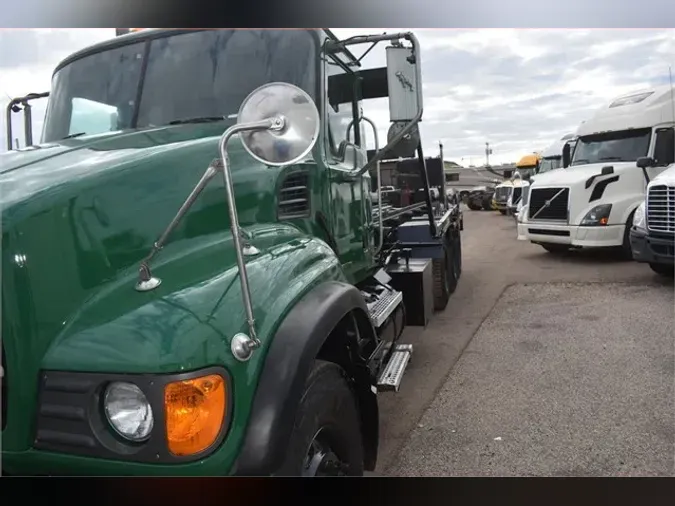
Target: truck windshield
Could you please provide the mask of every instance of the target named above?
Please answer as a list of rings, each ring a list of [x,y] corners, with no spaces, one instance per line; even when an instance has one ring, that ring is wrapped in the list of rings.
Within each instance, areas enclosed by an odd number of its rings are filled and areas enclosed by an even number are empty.
[[[562,167],[562,157],[552,157],[550,158],[543,158],[540,163],[539,173],[542,173]]]
[[[637,129],[605,133],[580,137],[574,150],[571,166],[610,161],[619,161],[634,162],[639,158],[647,155],[651,136],[651,129]]]
[[[72,136],[165,125],[175,122],[204,118],[215,118],[235,115],[246,96],[256,88],[270,82],[281,81],[297,85],[314,97],[316,93],[316,43],[310,32],[302,30],[204,30],[165,36],[138,42],[92,54],[76,60],[57,71],[53,78],[51,96],[45,119],[42,142],[50,142]]]

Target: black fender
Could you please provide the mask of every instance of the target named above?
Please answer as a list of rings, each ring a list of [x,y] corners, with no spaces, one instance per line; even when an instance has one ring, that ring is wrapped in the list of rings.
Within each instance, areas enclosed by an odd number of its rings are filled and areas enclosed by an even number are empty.
[[[308,375],[317,356],[333,330],[350,313],[368,314],[365,302],[359,290],[348,283],[329,281],[319,285],[303,296],[285,318],[276,333],[268,351],[253,402],[245,437],[232,473],[236,475],[254,476],[267,476],[275,474],[283,462],[294,425],[296,414]],[[364,439],[373,434],[377,439],[379,419],[376,395],[371,389],[368,381],[358,381],[356,397],[361,414]],[[370,454],[364,444],[366,461],[372,460],[372,447]],[[359,325],[359,331],[363,333],[363,325]],[[377,446],[375,442],[375,456],[376,460]]]

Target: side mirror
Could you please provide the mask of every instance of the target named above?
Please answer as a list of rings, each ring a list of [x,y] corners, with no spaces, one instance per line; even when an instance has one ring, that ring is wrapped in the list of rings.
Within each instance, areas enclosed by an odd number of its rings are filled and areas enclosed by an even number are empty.
[[[242,103],[237,118],[237,125],[241,131],[239,135],[245,148],[252,157],[261,162],[273,166],[282,166],[297,163],[309,154],[318,140],[320,121],[318,110],[311,98],[305,91],[291,84],[278,82],[264,85],[253,91]],[[278,127],[264,128],[248,128],[246,127],[272,119],[279,119],[282,124]]]
[[[654,160],[650,157],[641,157],[637,159],[636,163],[639,168],[644,169],[654,166]]]
[[[563,148],[562,157],[562,164],[563,168],[566,168],[570,166],[571,162],[571,147],[569,143],[566,143]]]
[[[418,57],[412,47],[391,46],[386,48],[387,68],[387,79],[390,115],[390,122],[409,122],[416,118],[423,107],[422,98],[422,82],[420,64]]]

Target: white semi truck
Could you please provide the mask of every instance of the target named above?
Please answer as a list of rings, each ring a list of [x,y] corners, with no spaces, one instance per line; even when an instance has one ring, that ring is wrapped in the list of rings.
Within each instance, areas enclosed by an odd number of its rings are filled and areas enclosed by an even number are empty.
[[[522,208],[526,205],[528,201],[530,185],[537,179],[538,175],[554,170],[563,168],[563,153],[566,146],[570,146],[567,149],[573,150],[576,140],[574,133],[568,133],[561,138],[550,145],[541,153],[541,159],[539,162],[538,169],[535,174],[527,173],[521,173],[517,170],[513,178],[521,178],[522,193],[520,198],[515,203],[515,208],[514,217],[518,222]],[[519,236],[520,241],[526,238]]]
[[[528,202],[520,214],[518,235],[555,253],[575,248],[620,248],[625,257],[632,258],[629,234],[635,210],[644,199],[648,182],[670,165],[658,157],[675,123],[675,107],[672,88],[666,85],[627,94],[616,98],[578,127],[576,145],[572,154],[568,148],[563,155],[563,166],[569,165],[566,170],[555,170],[538,176],[530,186]]]
[[[659,143],[654,152],[653,158],[639,161],[639,164],[647,167],[654,166],[669,166],[666,170],[649,182],[646,197],[638,207],[634,215],[632,228],[630,232],[630,239],[634,261],[649,264],[652,270],[663,276],[673,277],[675,272],[675,137],[675,131],[672,126],[660,132]]]

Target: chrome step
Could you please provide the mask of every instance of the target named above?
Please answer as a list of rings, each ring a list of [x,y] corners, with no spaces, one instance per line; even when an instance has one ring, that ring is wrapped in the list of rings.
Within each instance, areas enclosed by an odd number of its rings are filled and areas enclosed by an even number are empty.
[[[405,372],[413,351],[413,346],[410,344],[398,344],[391,356],[389,361],[378,379],[377,385],[378,391],[398,391]]]
[[[374,303],[367,304],[371,321],[374,327],[379,328],[399,305],[402,303],[403,297],[401,292],[391,289],[393,290],[385,290]]]

